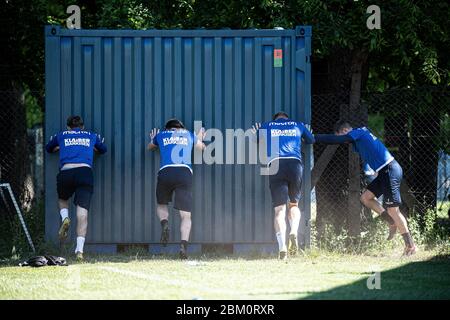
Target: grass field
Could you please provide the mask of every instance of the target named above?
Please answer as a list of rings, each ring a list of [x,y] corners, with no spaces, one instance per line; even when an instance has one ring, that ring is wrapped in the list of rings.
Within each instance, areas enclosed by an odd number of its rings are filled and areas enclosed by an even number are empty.
[[[278,261],[272,256],[239,257],[223,256],[209,257],[205,256],[191,257],[189,261],[180,261],[170,256],[133,255],[89,256],[83,264],[70,261],[69,267],[45,267],[41,268],[19,267],[7,263],[0,266],[0,299],[213,299],[450,299],[450,256],[438,256],[430,251],[422,251],[412,258],[400,258],[400,251],[393,252],[379,256],[339,255],[315,251],[300,255],[285,262]],[[381,289],[368,290],[367,281],[374,271],[380,271],[380,279]]]

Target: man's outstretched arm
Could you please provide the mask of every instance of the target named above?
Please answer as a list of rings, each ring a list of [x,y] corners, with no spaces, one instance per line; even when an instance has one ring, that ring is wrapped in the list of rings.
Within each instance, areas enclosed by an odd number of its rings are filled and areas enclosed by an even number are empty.
[[[350,143],[354,140],[348,134],[346,135],[323,134],[322,134],[316,134],[314,135],[315,141],[316,143],[333,144],[341,144]]]
[[[158,149],[158,144],[156,139],[156,135],[158,134],[160,130],[157,128],[155,128],[151,130],[150,135],[150,142],[147,147],[149,149],[147,150],[153,151],[157,149]]]
[[[199,150],[203,150],[207,147],[206,146],[203,141],[204,141],[205,135],[206,135],[205,131],[206,130],[202,127],[199,131],[197,135],[196,136],[195,143],[194,147]]]
[[[309,144],[314,144],[315,142],[315,138],[313,134],[311,133],[310,129],[310,125],[304,125],[305,129],[302,134],[302,138],[304,142],[304,143]]]
[[[47,144],[45,148],[48,153],[50,153],[57,152],[59,149],[59,144],[58,140],[57,135],[51,137],[49,142]]]
[[[252,134],[251,139],[252,142],[259,143],[260,139],[260,135],[261,123],[256,122],[252,127],[251,130]]]
[[[102,138],[98,133],[96,136],[96,141],[94,146],[94,150],[100,154],[103,154],[107,152],[107,148],[105,143],[104,142],[104,138]]]

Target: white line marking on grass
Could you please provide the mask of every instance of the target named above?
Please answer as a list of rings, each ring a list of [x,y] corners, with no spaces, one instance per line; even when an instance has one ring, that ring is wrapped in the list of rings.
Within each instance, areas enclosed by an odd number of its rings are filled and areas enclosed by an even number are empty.
[[[107,271],[117,273],[123,275],[137,278],[147,280],[153,282],[159,282],[174,286],[183,287],[186,289],[195,290],[200,290],[213,293],[226,294],[230,295],[235,296],[237,292],[236,291],[213,288],[209,287],[194,285],[190,283],[186,283],[185,281],[177,280],[170,280],[156,275],[152,275],[139,272],[130,271],[108,266],[100,266],[97,268]],[[248,294],[242,294],[246,296]]]
[[[180,281],[174,280],[168,280],[158,276],[154,275],[145,274],[143,273],[130,271],[112,267],[106,266],[100,266],[99,268],[104,270],[113,272],[128,276],[134,277],[146,280],[153,281],[166,282],[164,283],[176,286],[181,286],[184,284]]]

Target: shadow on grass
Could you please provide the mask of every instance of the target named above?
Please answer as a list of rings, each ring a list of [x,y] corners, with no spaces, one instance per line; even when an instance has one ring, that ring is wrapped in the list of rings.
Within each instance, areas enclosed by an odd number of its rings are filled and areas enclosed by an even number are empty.
[[[374,275],[370,273],[363,279],[347,285],[341,286],[325,291],[310,294],[303,299],[344,299],[358,300],[363,299],[398,300],[409,299],[414,300],[431,299],[435,300],[446,299],[450,299],[450,255],[437,256],[425,261],[415,261],[394,269],[381,271],[379,279],[380,289],[375,289],[369,290],[367,285],[369,277]],[[372,276],[370,282],[373,286],[377,283]]]

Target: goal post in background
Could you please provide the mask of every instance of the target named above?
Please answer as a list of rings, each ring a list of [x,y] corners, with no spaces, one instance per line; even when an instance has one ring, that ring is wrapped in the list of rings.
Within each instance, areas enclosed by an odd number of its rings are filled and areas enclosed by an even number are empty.
[[[9,183],[0,183],[0,195],[1,199],[4,203],[6,208],[10,208],[10,209],[11,210],[15,210],[19,218],[21,224],[24,231],[29,244],[34,254],[34,252],[36,252],[35,248],[27,227],[22,214],[15,197],[13,192]],[[10,197],[10,201],[12,202],[14,208],[11,208],[10,207],[7,198],[6,200],[6,195],[8,193]],[[4,190],[7,190],[6,194],[5,194]]]

